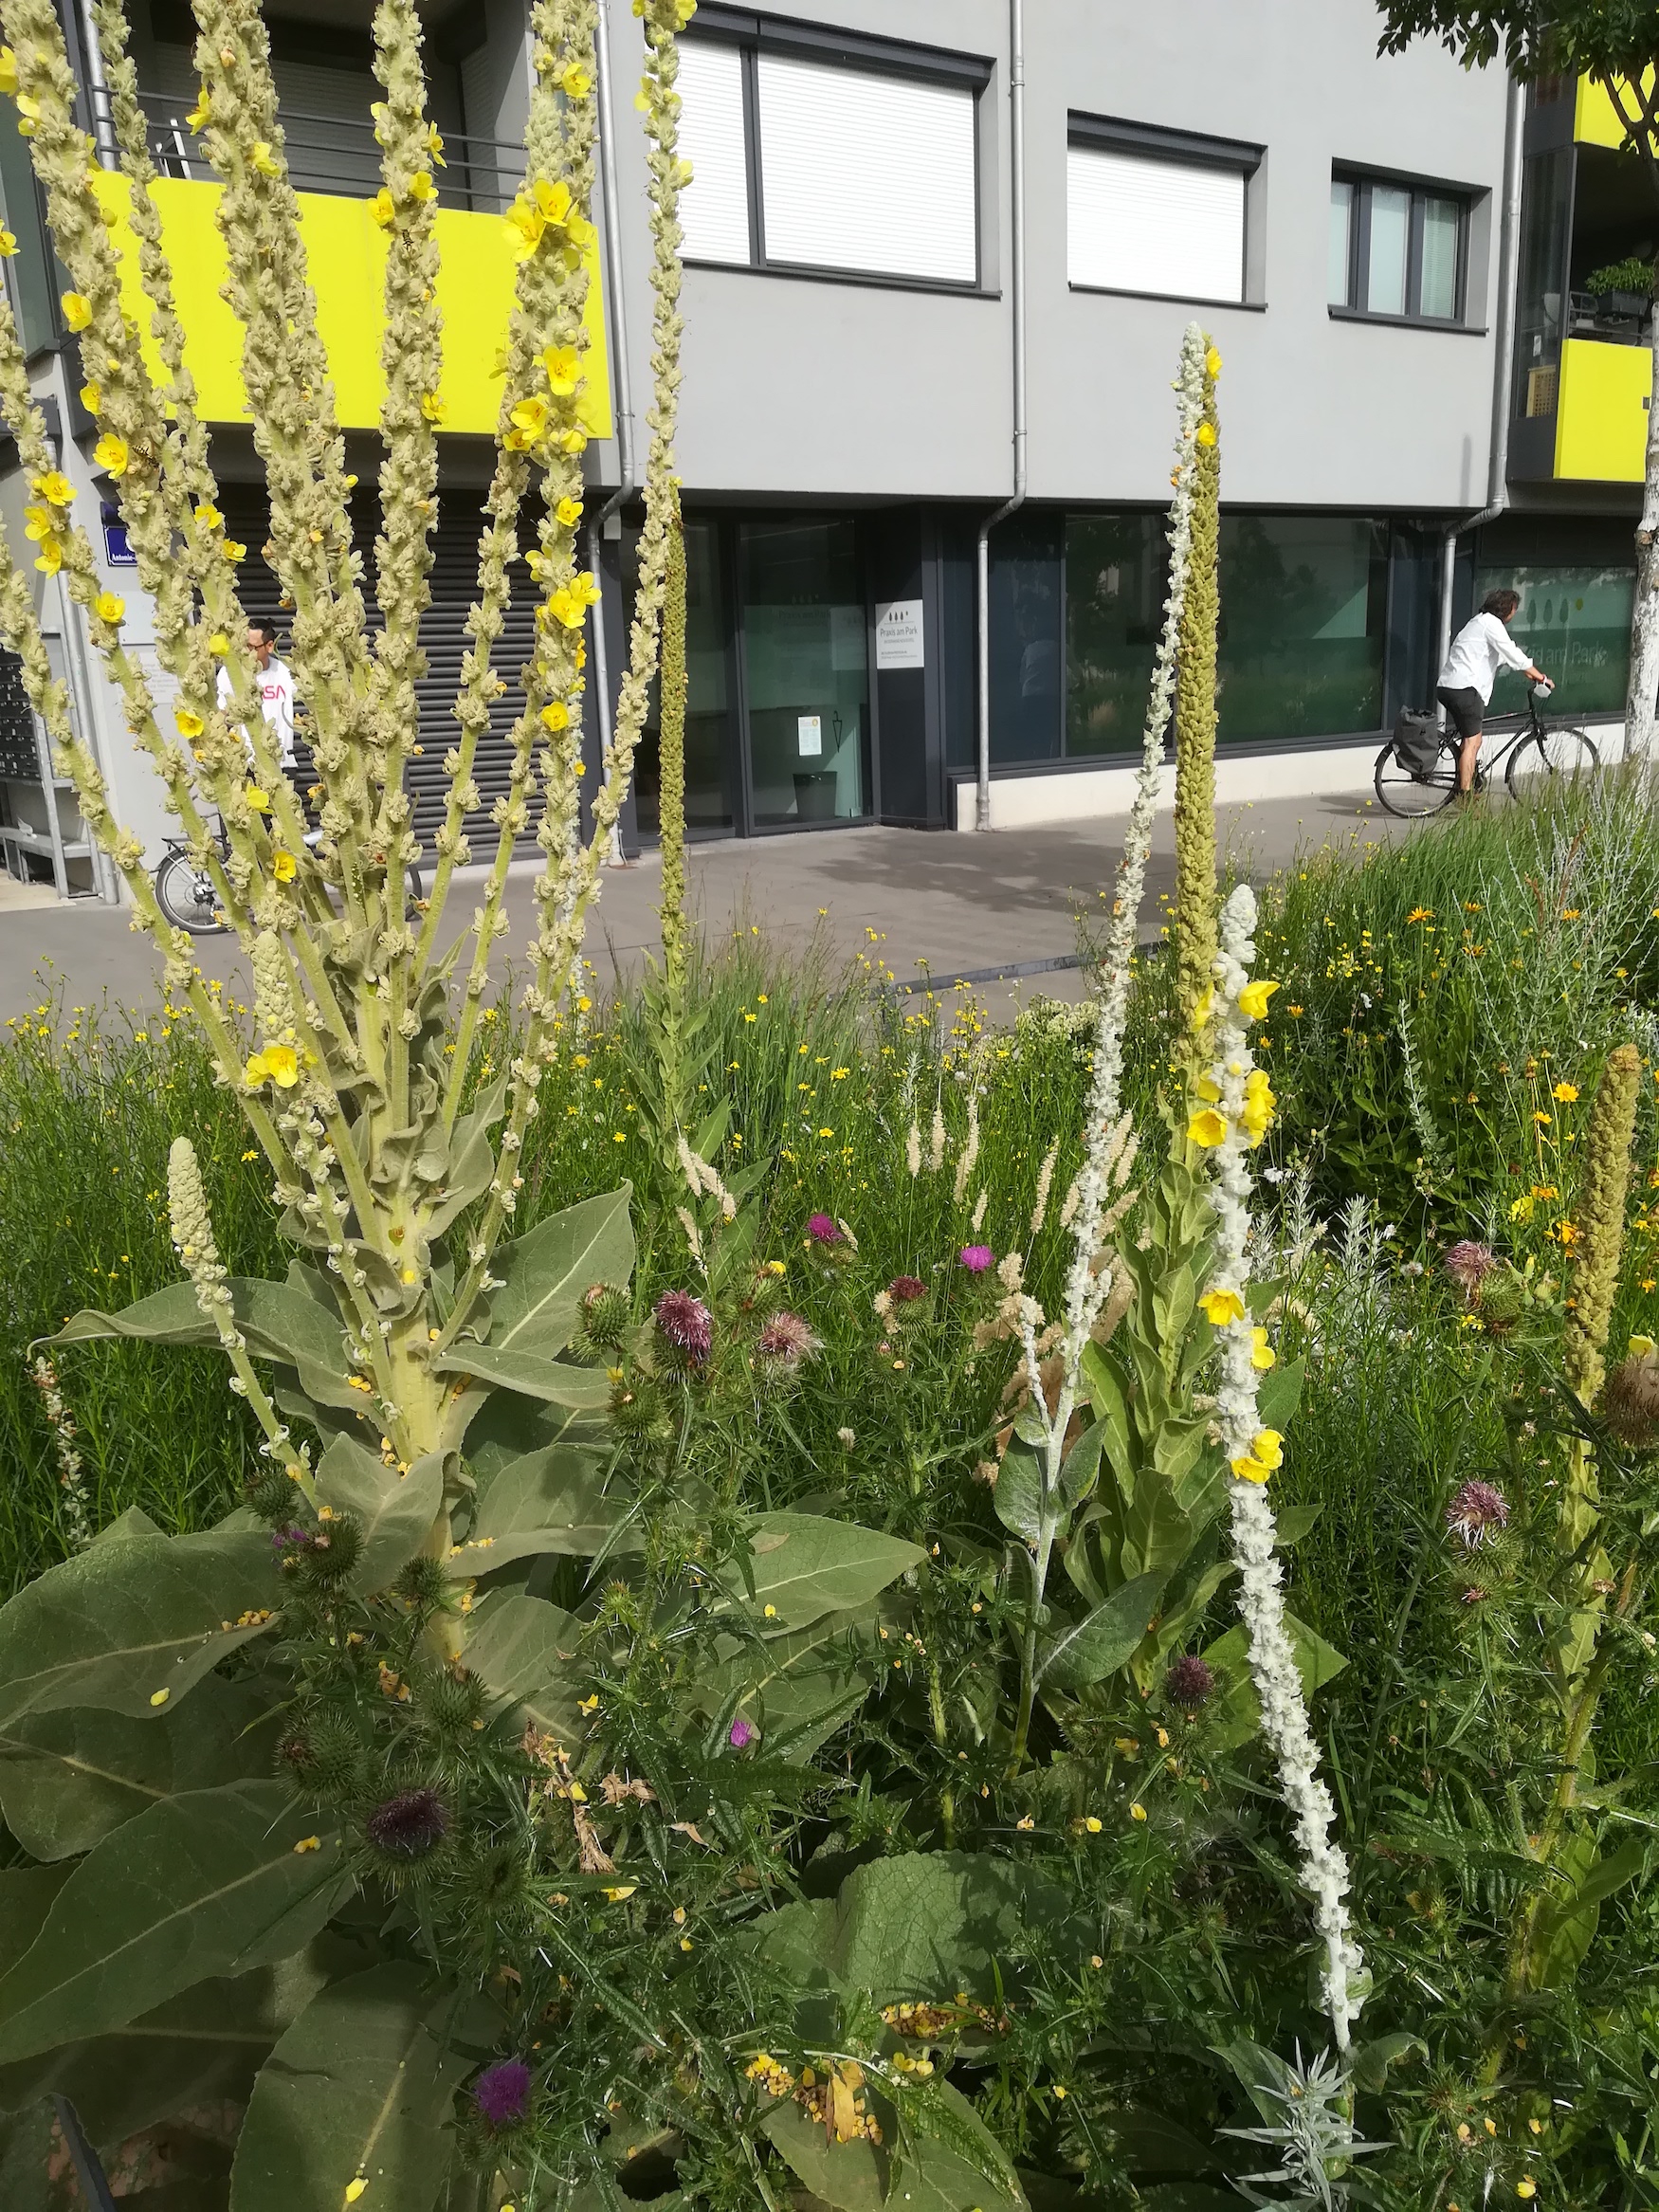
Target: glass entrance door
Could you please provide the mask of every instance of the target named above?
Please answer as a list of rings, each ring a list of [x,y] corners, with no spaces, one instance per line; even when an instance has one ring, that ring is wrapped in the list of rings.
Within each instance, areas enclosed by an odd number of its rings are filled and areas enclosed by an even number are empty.
[[[866,603],[852,518],[739,523],[738,541],[750,826],[757,830],[864,818],[869,813],[868,704]]]
[[[729,596],[723,586],[722,530],[715,522],[687,521],[684,525],[686,569],[686,640],[687,693],[684,733],[685,822],[688,834],[732,834],[737,819],[736,796],[739,781],[737,749],[737,720],[732,704]],[[639,831],[654,839],[660,832],[660,684],[654,681],[636,761],[635,793]],[[630,534],[629,604],[637,587],[637,532]]]

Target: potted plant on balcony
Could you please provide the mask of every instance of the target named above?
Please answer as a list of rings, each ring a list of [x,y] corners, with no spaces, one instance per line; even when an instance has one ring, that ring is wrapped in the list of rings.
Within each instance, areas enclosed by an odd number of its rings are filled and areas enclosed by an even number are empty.
[[[1645,320],[1652,305],[1651,268],[1639,255],[1633,254],[1591,271],[1584,280],[1583,289],[1595,301],[1598,319]]]

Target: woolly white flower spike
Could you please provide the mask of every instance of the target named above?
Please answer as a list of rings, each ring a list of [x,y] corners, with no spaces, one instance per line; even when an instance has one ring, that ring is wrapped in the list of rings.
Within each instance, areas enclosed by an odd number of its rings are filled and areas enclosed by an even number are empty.
[[[1332,1837],[1336,1807],[1317,1771],[1319,1759],[1283,1601],[1283,1572],[1267,1483],[1282,1458],[1282,1438],[1259,1420],[1259,1376],[1273,1362],[1249,1310],[1251,1151],[1270,1123],[1273,1102],[1266,1072],[1255,1066],[1248,1033],[1276,985],[1251,978],[1257,903],[1249,886],[1238,887],[1223,907],[1214,978],[1213,1032],[1216,1051],[1193,1130],[1212,1151],[1216,1228],[1212,1280],[1202,1302],[1221,1339],[1222,1377],[1215,1408],[1231,1467],[1231,1552],[1240,1572],[1240,1610],[1247,1626],[1250,1668],[1285,1801],[1291,1812],[1303,1883],[1313,1901],[1315,1921],[1325,1948],[1323,1992],[1338,2048],[1345,2054],[1364,1993],[1363,1964],[1345,1902],[1351,1880],[1346,1856]]]

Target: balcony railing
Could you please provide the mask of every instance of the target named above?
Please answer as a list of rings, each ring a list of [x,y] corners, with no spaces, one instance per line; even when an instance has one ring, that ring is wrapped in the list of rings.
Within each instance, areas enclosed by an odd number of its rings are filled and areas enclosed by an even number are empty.
[[[372,198],[380,188],[380,155],[371,120],[316,115],[283,109],[281,118],[290,177],[296,191],[353,198]],[[434,169],[440,207],[501,213],[514,199],[525,176],[524,148],[471,136],[445,133],[443,165]],[[160,175],[180,180],[210,181],[215,174],[187,119],[190,101],[140,90],[139,101],[147,121],[151,155]]]

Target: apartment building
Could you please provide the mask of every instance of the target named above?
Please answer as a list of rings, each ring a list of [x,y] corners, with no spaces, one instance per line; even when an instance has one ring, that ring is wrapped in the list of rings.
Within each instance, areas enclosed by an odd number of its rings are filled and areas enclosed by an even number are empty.
[[[1116,813],[1127,803],[1163,586],[1174,368],[1184,323],[1200,319],[1224,355],[1220,773],[1230,794],[1304,791],[1354,776],[1401,704],[1428,696],[1443,626],[1501,576],[1524,594],[1517,632],[1586,716],[1620,714],[1651,342],[1646,302],[1613,279],[1659,231],[1605,101],[1574,82],[1520,93],[1429,46],[1379,60],[1372,0],[812,0],[757,9],[703,0],[683,41],[686,369],[680,446],[689,570],[688,814],[695,834],[750,835],[873,820],[949,829]],[[425,9],[434,113],[447,138],[443,491],[416,819],[430,818],[465,619],[511,263],[498,216],[516,187],[530,61],[523,0]],[[269,9],[274,64],[343,421],[372,485],[378,320],[374,311],[368,0],[284,0]],[[592,305],[590,510],[608,594],[593,646],[595,747],[619,674],[638,530],[650,305],[644,155],[632,110],[641,31],[625,0],[603,0],[607,151]],[[134,0],[135,46],[185,305],[235,533],[257,549],[264,536],[228,313],[217,300],[210,181],[184,117],[195,95],[182,0]],[[6,268],[69,469],[91,486],[90,441],[19,141],[0,131],[0,194],[25,249]],[[43,609],[126,812],[157,839],[162,821],[66,609],[43,578]],[[34,740],[0,670],[0,806],[17,822],[45,796],[23,777]],[[643,747],[629,841],[656,833],[655,727]],[[99,69],[79,0],[64,0],[94,125]],[[251,559],[246,582],[256,612],[276,587]],[[512,670],[530,620],[526,600],[501,662]],[[22,508],[14,473],[0,488],[9,528]],[[112,509],[105,540],[114,574],[123,550]]]

